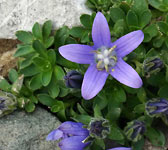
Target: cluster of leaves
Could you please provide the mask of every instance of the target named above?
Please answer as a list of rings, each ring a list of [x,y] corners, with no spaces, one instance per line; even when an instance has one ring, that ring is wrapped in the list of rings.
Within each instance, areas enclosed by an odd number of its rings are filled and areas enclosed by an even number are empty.
[[[19,58],[17,71],[12,69],[9,73],[9,82],[4,79],[0,80],[0,89],[15,94],[18,100],[18,106],[27,110],[25,111],[32,112],[35,108],[35,104],[41,103],[49,108],[52,112],[56,113],[61,121],[72,119],[88,125],[92,118],[101,117],[110,120],[111,131],[108,137],[108,139],[123,145],[130,146],[130,143],[125,136],[123,130],[127,123],[128,122],[139,119],[145,122],[147,129],[144,136],[149,139],[153,145],[160,146],[165,146],[165,137],[162,131],[154,128],[153,124],[157,123],[158,119],[152,118],[145,113],[145,103],[150,99],[159,97],[168,99],[168,28],[168,1],[166,0],[87,0],[86,5],[94,11],[91,15],[85,14],[80,17],[81,25],[70,29],[66,26],[59,29],[53,34],[51,21],[46,21],[42,27],[37,23],[33,26],[32,32],[20,31],[16,33],[17,38],[22,42],[19,46],[14,56]],[[133,66],[143,79],[143,87],[139,89],[135,89],[129,88],[110,78],[109,77],[104,88],[94,99],[87,101],[82,98],[79,90],[69,89],[64,84],[64,77],[67,71],[74,69],[84,74],[86,70],[87,66],[81,66],[65,59],[59,54],[58,49],[61,46],[67,44],[85,44],[92,45],[91,32],[93,21],[97,11],[103,12],[109,24],[112,38],[113,41],[122,36],[134,30],[142,30],[145,36],[142,44],[133,52],[124,58],[129,64]],[[162,60],[165,67],[147,76],[144,74],[144,62],[153,58],[158,58]],[[104,140],[95,140],[95,143],[92,145],[92,149],[102,150],[105,146]],[[143,150],[144,138],[140,140],[131,144],[134,150]]]

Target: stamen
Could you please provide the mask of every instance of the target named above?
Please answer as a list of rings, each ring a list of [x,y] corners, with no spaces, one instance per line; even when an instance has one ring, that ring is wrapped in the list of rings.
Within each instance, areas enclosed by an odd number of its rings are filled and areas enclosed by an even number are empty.
[[[110,58],[115,59],[113,60],[117,61],[117,58],[114,56],[110,56]]]
[[[116,45],[113,46],[113,47],[109,49],[110,54],[116,47]]]
[[[110,70],[113,72],[115,69]]]
[[[96,50],[94,50],[91,51],[92,53],[101,54],[101,52]]]
[[[105,68],[106,72],[109,72],[108,65],[105,65]]]
[[[103,70],[100,68],[100,65],[104,62],[101,60],[99,61],[98,61],[97,65],[97,69],[99,70]]]

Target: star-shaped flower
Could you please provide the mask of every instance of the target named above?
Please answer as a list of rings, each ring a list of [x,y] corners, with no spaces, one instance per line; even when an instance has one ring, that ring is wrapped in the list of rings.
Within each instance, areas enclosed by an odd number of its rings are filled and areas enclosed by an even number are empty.
[[[73,62],[81,64],[90,64],[90,65],[84,76],[82,87],[82,95],[84,99],[88,100],[92,98],[98,94],[103,87],[109,74],[114,78],[120,82],[130,87],[135,88],[140,88],[142,85],[142,81],[140,77],[136,71],[122,59],[124,57],[138,47],[143,40],[144,36],[143,32],[140,30],[132,32],[120,38],[112,43],[110,33],[109,27],[106,19],[102,13],[98,12],[94,20],[92,30],[92,37],[94,45],[92,46],[77,44],[71,44],[60,47],[59,50],[60,54],[65,58]]]

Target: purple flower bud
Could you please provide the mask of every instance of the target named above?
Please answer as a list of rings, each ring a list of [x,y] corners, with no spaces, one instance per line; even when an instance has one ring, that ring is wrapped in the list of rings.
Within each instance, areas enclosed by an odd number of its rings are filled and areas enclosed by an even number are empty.
[[[61,149],[62,150],[83,150],[89,143],[90,142],[84,143],[83,140],[85,140],[89,135],[89,131],[87,129],[83,128],[83,124],[82,123],[78,123],[69,121],[65,121],[67,122],[62,123],[57,129],[52,131],[47,137],[46,140],[53,140],[53,141],[61,139],[61,140],[58,145]]]
[[[88,129],[91,137],[101,139],[105,139],[110,132],[110,128],[109,121],[105,119],[101,118],[97,119],[98,118],[93,118],[90,123]]]
[[[152,116],[156,116],[163,115],[163,114],[168,115],[168,101],[166,99],[160,98],[158,99],[153,99],[147,102],[146,105],[146,111],[148,115]]]
[[[144,122],[138,120],[134,120],[134,121],[128,123],[124,130],[124,132],[128,139],[134,142],[136,142],[141,139],[142,135],[144,134],[146,129],[145,124]]]
[[[78,72],[73,70],[69,72],[68,72],[66,76],[64,77],[66,84],[67,87],[72,88],[81,88],[81,87],[83,80],[83,76]]]
[[[143,71],[145,76],[148,77],[150,77],[151,74],[155,74],[160,71],[163,67],[164,66],[162,60],[159,58],[150,58],[146,60],[145,59],[143,66],[144,71],[143,69]]]
[[[1,117],[10,113],[14,111],[16,108],[17,103],[16,98],[13,94],[1,91],[0,92],[0,117]]]

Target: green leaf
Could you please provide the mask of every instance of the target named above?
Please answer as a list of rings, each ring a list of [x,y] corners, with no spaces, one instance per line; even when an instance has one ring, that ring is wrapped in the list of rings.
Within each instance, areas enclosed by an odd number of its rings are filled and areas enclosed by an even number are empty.
[[[48,92],[49,94],[52,98],[56,98],[59,94],[60,90],[58,85],[56,81],[55,83],[54,80],[52,80],[47,88],[48,88]]]
[[[81,14],[80,21],[83,25],[84,26],[89,29],[93,28],[92,27],[91,16],[87,14],[83,14],[82,16]]]
[[[111,93],[111,97],[113,97],[113,100],[117,102],[125,102],[126,100],[126,95],[124,90],[122,90],[124,89],[120,87],[116,87]]]
[[[154,24],[152,24],[148,26],[143,30],[144,34],[144,41],[142,42],[149,42],[153,37],[157,36],[158,32],[157,26]]]
[[[101,110],[100,109],[98,105],[95,105],[93,109],[94,111],[94,117],[97,118],[102,116]]]
[[[115,22],[116,22],[121,19],[125,19],[125,12],[120,8],[111,8],[110,11],[110,16],[114,23]]]
[[[41,55],[43,57],[47,58],[47,53],[46,49],[42,43],[38,40],[35,40],[33,43],[33,47],[35,51]]]
[[[164,12],[168,11],[168,4],[166,4],[164,0],[148,0],[149,4],[155,8],[159,10]],[[166,0],[166,1],[167,1],[168,0]]]
[[[165,38],[161,36],[156,38],[153,40],[153,46],[157,48],[159,48],[163,45],[164,39]]]
[[[77,104],[77,108],[80,113],[80,114],[84,115],[88,115],[88,114],[82,107],[78,102]]]
[[[57,50],[60,46],[64,45],[66,40],[69,35],[69,31],[68,27],[65,26],[57,30],[54,39],[55,37],[55,47]]]
[[[51,107],[51,111],[55,113],[60,111],[64,109],[64,103],[62,101],[58,101],[58,100],[54,102],[55,104],[55,105]]]
[[[149,127],[147,130],[146,134],[145,134],[148,139],[149,137],[150,142],[155,146],[165,146],[165,142],[166,140],[164,134],[160,131],[153,128]]]
[[[52,69],[50,68],[52,67],[50,62],[47,60],[41,57],[36,57],[33,59],[33,63],[42,71],[46,72]]]
[[[42,34],[45,40],[46,39],[47,39],[51,33],[52,28],[52,24],[51,20],[49,20],[45,22],[42,27]]]
[[[53,67],[55,65],[56,61],[56,54],[54,50],[53,49],[49,49],[51,50],[48,50],[48,58],[52,65]]]
[[[82,38],[83,34],[85,33],[85,29],[82,27],[73,27],[69,32],[70,35],[76,38]]]
[[[43,86],[47,86],[50,82],[52,77],[52,70],[46,72],[42,72],[41,77],[41,82]]]
[[[127,24],[130,26],[138,26],[138,18],[134,11],[130,10],[129,10],[126,17]]]
[[[59,97],[63,97],[67,95],[69,91],[69,89],[65,88],[60,87],[62,88],[60,88]]]
[[[26,45],[24,46],[23,46],[17,49],[17,50],[14,55],[14,57],[20,57],[31,53],[35,51],[34,50],[31,45]]]
[[[108,136],[109,139],[114,140],[123,140],[124,138],[124,137],[120,129],[114,126],[111,126],[110,134]]]
[[[33,112],[35,109],[35,104],[31,102],[29,102],[29,103],[25,105],[25,110],[28,112]]]
[[[142,12],[145,12],[143,11],[148,10],[148,5],[146,0],[134,0],[133,4],[132,9],[138,16],[140,16]]]
[[[0,89],[5,91],[9,92],[11,88],[11,86],[6,79],[4,79],[1,75],[0,78]]]
[[[16,94],[20,94],[19,93],[23,85],[24,75],[20,75],[22,76],[19,76],[15,82],[13,83],[11,91]]]
[[[56,53],[57,63],[62,66],[70,69],[78,69],[79,67],[79,65],[70,61],[69,61],[65,59],[58,53]]]
[[[85,43],[90,42],[89,35],[90,37],[90,32],[86,30],[85,31],[81,38],[81,43]]]
[[[133,145],[133,150],[142,150],[144,147],[144,143],[145,141],[143,137],[142,139],[137,142],[134,142]]]
[[[32,64],[27,67],[20,70],[20,72],[22,75],[23,73],[25,77],[29,77],[37,74],[41,71],[33,64]]]
[[[57,80],[63,80],[63,79],[65,75],[64,71],[63,70],[60,66],[55,66],[54,69],[54,74]]]
[[[41,74],[36,74],[38,75],[33,76],[31,80],[30,81],[29,85],[31,89],[32,91],[33,89],[33,91],[41,88],[42,87],[41,78]]]
[[[17,30],[16,35],[19,41],[23,42],[24,44],[28,44],[32,43],[33,39],[33,37],[31,33],[30,32],[22,31],[18,31]]]
[[[137,95],[137,96],[142,103],[146,102],[147,99],[145,89],[143,87],[139,89]]]
[[[136,105],[134,108],[134,113],[136,113],[140,114],[145,112],[145,104],[138,104],[140,105]]]
[[[168,24],[164,23],[166,22],[161,21],[157,23],[161,32],[167,35],[168,35]]]
[[[48,38],[43,41],[45,48],[48,48],[52,46],[54,42],[54,37],[52,36]]]
[[[100,146],[103,150],[105,149],[105,144],[103,139],[95,139],[94,141],[96,145]]]
[[[113,30],[114,28],[114,32],[117,37],[120,37],[124,35],[126,27],[127,26],[124,19],[122,19],[118,20],[115,24]]]
[[[80,122],[86,125],[88,125],[90,122],[92,118],[90,116],[86,115],[78,115],[74,117],[71,118],[74,120],[78,122]]]
[[[13,83],[17,80],[18,76],[18,74],[16,70],[14,69],[10,69],[8,76],[9,80]]]
[[[40,26],[39,23],[36,22],[33,27],[32,30],[32,34],[33,32],[34,37],[36,37],[36,39],[41,40],[43,39],[42,35],[42,31]]]
[[[158,92],[159,97],[164,98],[168,98],[168,85],[165,85],[161,87]]]
[[[147,10],[143,12],[140,16],[139,20],[141,28],[145,27],[148,23],[149,25],[152,15],[152,13],[148,10]]]
[[[51,107],[55,104],[55,100],[52,98],[47,94],[38,94],[37,97],[39,99],[40,103],[42,103],[44,105]]]

